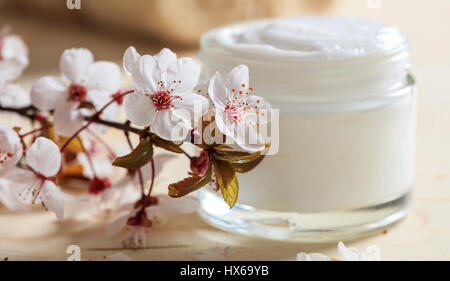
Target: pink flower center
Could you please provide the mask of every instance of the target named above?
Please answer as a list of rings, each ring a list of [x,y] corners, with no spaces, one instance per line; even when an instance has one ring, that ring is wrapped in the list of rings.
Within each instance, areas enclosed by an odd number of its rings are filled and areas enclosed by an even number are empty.
[[[242,120],[242,116],[244,112],[244,108],[233,103],[230,103],[225,106],[225,110],[226,116],[228,120],[232,120],[234,122],[241,122]]]
[[[12,153],[4,151],[0,149],[0,165],[4,163],[14,156]]]
[[[121,90],[117,91],[114,95],[113,93],[112,98],[116,100],[117,104],[122,105],[124,98],[124,96],[123,96],[119,98],[119,97],[122,93],[122,91]]]
[[[86,101],[87,94],[87,90],[86,87],[76,84],[71,84],[68,91],[69,99],[69,100],[77,102],[81,102]]]
[[[173,108],[173,99],[172,94],[168,91],[159,91],[152,95],[151,94],[151,98],[154,104],[158,110],[166,110],[171,108],[172,106]]]

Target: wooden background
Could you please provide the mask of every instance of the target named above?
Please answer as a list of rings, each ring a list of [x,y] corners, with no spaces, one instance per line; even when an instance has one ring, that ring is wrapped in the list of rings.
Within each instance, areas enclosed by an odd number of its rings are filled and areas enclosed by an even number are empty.
[[[409,36],[413,49],[413,74],[416,78],[419,89],[419,108],[417,162],[417,178],[413,198],[413,209],[406,219],[385,232],[354,241],[348,241],[349,245],[364,249],[370,245],[378,245],[381,249],[382,260],[445,260],[450,258],[450,68],[450,1],[442,0],[380,0],[380,9],[369,9],[365,0],[335,1],[327,14],[373,18],[385,23],[396,25]],[[147,235],[147,248],[137,251],[121,249],[120,245],[125,233],[113,238],[105,237],[103,224],[96,221],[67,221],[60,223],[55,221],[53,214],[39,211],[27,214],[13,214],[1,208],[0,213],[0,259],[7,258],[11,260],[34,259],[64,259],[68,256],[65,252],[68,245],[76,244],[81,247],[83,259],[99,259],[104,256],[119,251],[126,253],[134,260],[192,260],[196,252],[213,250],[229,246],[232,250],[231,260],[294,260],[297,252],[322,252],[336,257],[336,243],[326,244],[305,244],[250,238],[224,232],[207,225],[197,214],[173,216],[165,226],[154,228]],[[130,43],[150,54],[160,48],[160,44],[149,44],[142,41],[125,41],[121,39],[90,32],[88,27],[68,24],[52,24],[39,21],[37,17],[25,17],[0,9],[0,26],[7,22],[13,25],[15,31],[23,36],[31,48],[31,65],[20,81],[28,89],[34,79],[44,74],[57,72],[57,62],[63,49],[74,46],[84,46],[92,49],[97,58],[120,62],[124,50]],[[184,55],[195,55],[196,50],[185,50],[174,47]],[[165,170],[165,178],[173,175],[173,166]],[[164,184],[159,184],[159,192],[165,192]],[[10,118],[0,122],[15,123]]]

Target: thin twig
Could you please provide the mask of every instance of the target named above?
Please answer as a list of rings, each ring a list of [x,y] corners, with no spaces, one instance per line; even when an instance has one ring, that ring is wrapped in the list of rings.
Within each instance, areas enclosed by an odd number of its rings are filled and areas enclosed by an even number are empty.
[[[139,167],[136,171],[138,174],[139,183],[141,188],[141,193],[142,197],[146,197],[145,196],[144,188],[145,190],[143,179],[142,173],[140,168]],[[134,149],[130,138],[129,133],[127,130],[124,130],[124,134],[125,136],[131,151]],[[130,122],[128,121],[125,123],[129,125]]]
[[[86,149],[80,137],[77,137],[77,138],[80,143],[81,148],[87,159],[90,167],[92,171],[93,177],[96,178],[97,178],[97,175],[93,161],[90,154]]]
[[[66,142],[61,148],[60,151],[63,152],[64,150],[72,140],[76,138],[80,133],[91,125],[95,120],[99,120],[99,117],[107,107],[123,97],[133,92],[133,90],[132,90],[121,94],[115,97],[106,104],[99,110],[93,115],[90,117],[86,124],[76,131]]]

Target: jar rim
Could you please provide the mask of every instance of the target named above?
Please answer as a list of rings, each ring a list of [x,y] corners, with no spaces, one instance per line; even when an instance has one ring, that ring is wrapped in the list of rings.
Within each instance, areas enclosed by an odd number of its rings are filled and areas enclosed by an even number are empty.
[[[247,52],[242,52],[223,47],[216,43],[214,38],[217,33],[222,31],[241,27],[262,25],[278,19],[267,18],[255,20],[234,23],[212,29],[203,34],[200,39],[200,54],[203,56],[214,56],[218,58],[234,57],[249,63],[256,62],[260,62],[266,64],[299,64],[306,65],[310,64],[319,65],[325,65],[331,63],[337,67],[342,67],[365,63],[370,64],[385,60],[389,60],[401,56],[408,56],[411,50],[407,36],[401,33],[404,40],[393,48],[385,49],[359,56],[338,56],[334,58],[321,58],[305,56],[291,56],[287,55],[283,56],[278,55],[271,57],[266,55],[256,54],[251,54]],[[326,18],[332,18],[339,19],[339,17],[323,17]],[[291,18],[282,18],[286,20]]]
[[[387,49],[364,56],[350,56],[346,58],[329,60],[306,60],[302,57],[296,59],[276,56],[272,58],[267,56],[257,57],[236,51],[223,48],[213,42],[212,37],[217,31],[227,27],[222,27],[211,30],[202,36],[198,56],[203,63],[202,78],[210,77],[217,71],[224,75],[234,67],[242,63],[249,67],[252,86],[261,95],[271,99],[277,99],[289,97],[293,100],[311,101],[342,100],[356,100],[360,98],[366,98],[387,96],[391,90],[402,88],[408,81],[408,75],[411,65],[410,59],[411,51],[407,40],[392,49]],[[257,25],[265,19],[251,22]],[[238,23],[230,26],[237,26],[249,23]]]

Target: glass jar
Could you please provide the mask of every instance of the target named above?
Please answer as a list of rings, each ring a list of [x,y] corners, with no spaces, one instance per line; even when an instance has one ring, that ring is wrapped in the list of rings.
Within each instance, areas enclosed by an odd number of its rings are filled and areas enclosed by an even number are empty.
[[[225,230],[256,236],[279,239],[294,239],[304,241],[322,241],[343,239],[362,235],[387,226],[403,218],[408,212],[411,192],[414,182],[416,130],[416,95],[414,79],[410,75],[410,48],[406,37],[395,28],[363,20],[321,17],[296,18],[263,20],[224,27],[210,31],[202,37],[199,57],[203,64],[202,79],[208,79],[217,69],[223,76],[237,64],[246,64],[250,70],[250,81],[256,95],[262,96],[271,102],[273,108],[279,109],[279,122],[271,125],[279,131],[272,131],[272,137],[278,135],[280,139],[271,139],[271,143],[279,149],[276,154],[266,156],[263,162],[249,173],[238,175],[240,189],[236,206],[230,210],[217,192],[204,189],[199,192],[202,216],[210,223]]]

